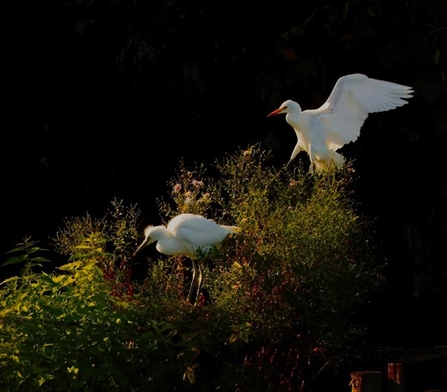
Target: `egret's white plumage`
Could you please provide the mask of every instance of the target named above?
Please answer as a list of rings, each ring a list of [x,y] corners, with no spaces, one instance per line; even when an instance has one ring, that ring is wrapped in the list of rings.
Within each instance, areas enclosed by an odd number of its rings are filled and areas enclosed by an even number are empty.
[[[347,143],[356,140],[360,133],[361,128],[369,113],[391,110],[409,103],[403,98],[411,98],[414,90],[410,87],[390,82],[370,78],[362,74],[351,74],[339,78],[325,103],[317,109],[302,111],[300,105],[292,100],[288,100],[282,103],[279,108],[270,113],[267,117],[280,114],[286,114],[286,120],[294,129],[298,140],[287,165],[291,163],[300,151],[308,152],[311,164],[320,170],[325,168],[332,162],[340,166],[344,161],[344,157],[336,151]]]
[[[143,241],[134,253],[134,255],[144,247],[156,241],[156,248],[160,253],[168,255],[185,255],[191,258],[193,266],[193,275],[190,289],[187,300],[191,300],[193,287],[197,283],[197,295],[199,294],[202,277],[201,267],[196,260],[198,252],[205,254],[214,246],[220,244],[230,233],[238,233],[242,230],[236,226],[221,225],[200,215],[184,213],[175,217],[165,226],[161,225],[157,226],[147,226],[144,231],[145,237]],[[198,282],[195,281],[198,277]]]

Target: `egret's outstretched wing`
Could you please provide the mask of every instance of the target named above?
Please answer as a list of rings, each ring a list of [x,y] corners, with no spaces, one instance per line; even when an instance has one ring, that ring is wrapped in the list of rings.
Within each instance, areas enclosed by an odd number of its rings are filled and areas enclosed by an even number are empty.
[[[391,110],[409,103],[403,98],[411,98],[413,93],[412,88],[407,86],[385,81],[369,78],[365,75],[361,74],[353,74],[339,78],[326,102],[319,108],[316,111],[320,116],[325,128],[327,131],[326,139],[333,147],[340,148],[343,144],[356,140],[360,133],[360,129],[369,113]]]
[[[229,230],[219,225],[213,221],[197,215],[191,214],[181,214],[171,220],[166,228],[179,240],[188,242],[191,245],[195,247],[206,247],[221,242],[229,232]]]

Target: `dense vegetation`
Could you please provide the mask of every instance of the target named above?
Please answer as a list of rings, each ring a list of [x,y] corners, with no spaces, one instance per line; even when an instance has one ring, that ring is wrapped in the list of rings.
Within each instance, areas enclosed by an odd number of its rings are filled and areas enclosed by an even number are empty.
[[[199,213],[223,223],[240,225],[243,233],[230,237],[210,255],[201,259],[205,274],[201,299],[195,307],[187,301],[188,260],[183,257],[144,256],[145,273],[135,277],[135,260],[132,255],[140,238],[141,217],[137,208],[115,199],[104,217],[97,219],[88,215],[66,219],[53,240],[53,247],[67,258],[65,264],[48,273],[38,267],[48,261],[37,243],[28,237],[12,251],[7,262],[23,265],[20,275],[8,279],[0,285],[0,363],[2,370],[0,385],[3,390],[90,391],[172,391],[247,390],[251,391],[316,390],[330,384],[349,348],[367,335],[367,326],[358,315],[358,310],[374,298],[383,283],[383,264],[377,259],[372,222],[360,215],[350,194],[353,178],[352,168],[334,169],[324,174],[310,175],[301,168],[292,171],[278,170],[270,165],[268,155],[255,146],[226,157],[208,169],[202,164],[190,170],[182,164],[176,176],[171,181],[168,196],[159,199],[160,217],[164,223],[179,212]]]

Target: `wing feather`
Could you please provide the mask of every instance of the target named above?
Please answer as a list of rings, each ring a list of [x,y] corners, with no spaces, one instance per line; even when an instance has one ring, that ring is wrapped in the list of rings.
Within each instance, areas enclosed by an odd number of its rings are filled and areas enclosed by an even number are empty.
[[[168,229],[177,239],[188,242],[191,246],[198,247],[203,247],[219,243],[225,238],[229,231],[215,222],[199,215],[191,214],[181,214],[171,220],[167,227]]]
[[[355,141],[359,135],[362,126],[369,113],[391,110],[409,103],[403,98],[411,98],[414,90],[410,87],[390,82],[369,78],[365,75],[361,74],[353,74],[339,78],[327,100],[321,107],[316,110],[326,125],[326,140],[330,148],[339,148],[343,145],[351,141]]]

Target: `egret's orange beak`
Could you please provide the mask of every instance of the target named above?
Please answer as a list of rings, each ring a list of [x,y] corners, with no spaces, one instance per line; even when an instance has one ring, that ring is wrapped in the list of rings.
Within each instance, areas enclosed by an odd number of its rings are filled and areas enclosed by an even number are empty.
[[[283,108],[279,108],[275,110],[268,114],[267,117],[269,117],[280,114],[283,110]]]

